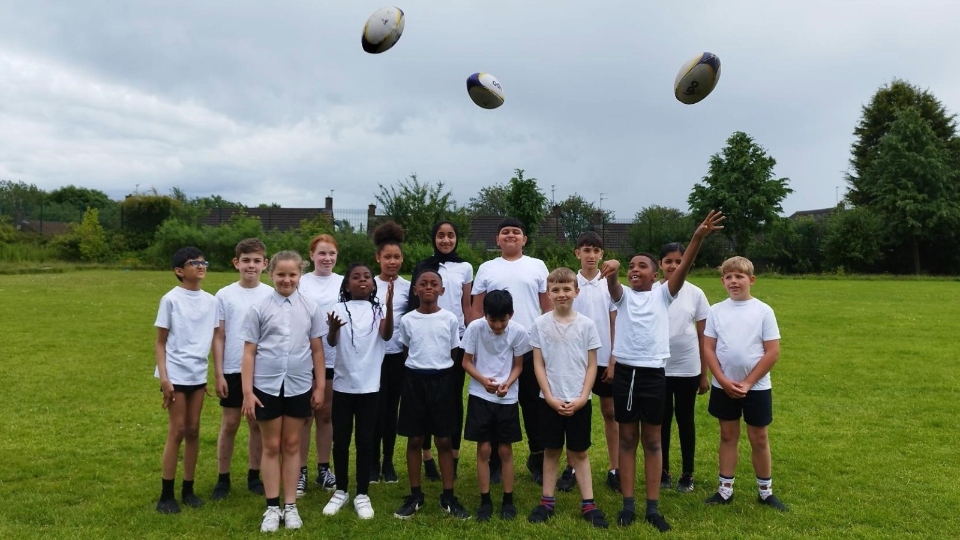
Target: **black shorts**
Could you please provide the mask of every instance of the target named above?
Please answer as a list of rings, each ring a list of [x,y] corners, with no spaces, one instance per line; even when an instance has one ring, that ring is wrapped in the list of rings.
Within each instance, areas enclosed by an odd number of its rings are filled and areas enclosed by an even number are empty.
[[[592,388],[592,392],[599,397],[608,398],[613,396],[613,387],[612,382],[603,382],[602,379],[603,375],[606,370],[606,366],[598,366],[595,380]]]
[[[743,399],[735,399],[728,396],[723,389],[711,386],[711,391],[708,408],[709,413],[720,420],[729,421],[738,420],[742,417],[747,425],[755,427],[765,427],[772,423],[773,418],[772,411],[772,390],[749,390]]]
[[[325,368],[325,380],[330,381],[334,380],[334,368]],[[329,386],[327,386],[327,388],[332,388]]]
[[[223,374],[227,384],[227,398],[220,398],[220,406],[224,408],[241,408],[243,401],[242,382],[240,373]]]
[[[448,369],[433,373],[427,373],[405,368],[401,394],[398,424],[398,434],[407,437],[419,437],[431,435],[438,437],[452,437],[459,429],[457,400],[462,400],[462,388],[456,389],[452,370]]]
[[[588,450],[591,445],[591,431],[592,405],[589,399],[584,406],[569,417],[561,415],[547,405],[544,399],[539,400],[539,422],[541,437],[545,449],[562,449],[565,441],[567,451],[581,452]]]
[[[187,385],[173,384],[174,390],[175,392],[184,394],[189,395],[193,393],[198,390],[205,389],[208,383],[204,383],[200,384],[192,385]],[[160,391],[163,392],[163,389],[161,385]]]
[[[612,385],[613,389],[614,411],[615,418],[618,423],[635,423],[640,422],[653,425],[662,425],[665,394],[665,370],[661,368],[634,367],[618,363],[615,367],[614,377]]]
[[[266,421],[275,419],[283,416],[306,419],[313,416],[313,411],[310,402],[311,390],[299,395],[288,397],[284,396],[284,389],[282,385],[278,396],[273,396],[263,392],[255,387],[253,389],[254,394],[264,407],[255,407],[255,413],[257,421]]]
[[[480,442],[496,441],[501,444],[518,442],[522,440],[522,435],[520,423],[519,407],[518,403],[505,404],[488,401],[473,395],[468,396],[464,438],[469,441]]]

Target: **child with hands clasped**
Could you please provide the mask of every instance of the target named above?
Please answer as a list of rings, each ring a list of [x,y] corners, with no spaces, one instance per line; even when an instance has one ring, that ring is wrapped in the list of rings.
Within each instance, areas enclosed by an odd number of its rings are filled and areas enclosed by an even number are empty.
[[[704,332],[704,357],[714,377],[708,411],[719,420],[720,430],[719,463],[719,490],[704,502],[708,504],[728,504],[732,503],[734,476],[737,465],[741,415],[746,423],[758,489],[758,502],[781,511],[789,510],[772,492],[771,461],[767,426],[773,421],[770,371],[779,358],[780,346],[780,335],[775,315],[771,307],[751,295],[751,287],[755,281],[753,262],[743,257],[731,257],[721,265],[722,282],[730,298],[711,307]]]
[[[245,319],[241,333],[244,345],[241,373],[243,396],[242,412],[246,418],[258,421],[262,437],[262,473],[267,507],[260,528],[261,532],[275,532],[282,521],[286,529],[298,529],[303,526],[296,504],[296,490],[300,467],[300,439],[303,425],[313,417],[313,411],[322,404],[325,388],[323,347],[321,341],[328,329],[318,305],[298,293],[298,284],[303,270],[303,260],[296,251],[280,251],[271,258],[267,270],[276,287],[274,293],[252,306]],[[284,507],[280,508],[280,490],[282,478]]]
[[[645,253],[635,255],[630,260],[627,273],[630,289],[624,289],[619,280],[619,262],[615,260],[604,261],[600,274],[605,277],[612,300],[617,306],[613,352],[615,362],[613,385],[614,414],[619,425],[620,454],[619,459],[623,508],[618,515],[618,523],[623,526],[631,525],[637,517],[634,498],[637,444],[642,441],[644,452],[644,474],[646,482],[646,501],[645,520],[662,533],[671,528],[659,511],[660,476],[662,471],[661,432],[665,395],[665,361],[670,355],[670,344],[668,308],[676,298],[696,257],[703,239],[712,232],[720,229],[724,218],[719,211],[711,211],[694,233],[682,261],[664,285],[654,289],[658,270],[655,256]]]

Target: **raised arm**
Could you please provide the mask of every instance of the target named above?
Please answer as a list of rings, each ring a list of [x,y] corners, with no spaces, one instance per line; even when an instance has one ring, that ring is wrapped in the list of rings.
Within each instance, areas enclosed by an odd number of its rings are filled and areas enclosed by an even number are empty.
[[[668,280],[667,284],[670,295],[675,297],[682,287],[689,270],[692,266],[704,238],[716,230],[720,230],[724,228],[720,224],[725,218],[720,211],[711,210],[703,221],[695,231],[678,267]]]
[[[394,283],[394,277],[388,284],[387,296],[385,301],[386,305],[385,317],[382,319],[380,324],[379,333],[383,341],[388,341],[392,338],[394,329],[393,320],[394,316],[393,311]]]
[[[609,292],[612,300],[617,303],[621,300],[623,292],[623,287],[619,280],[619,273],[620,265],[619,261],[611,259],[604,261],[600,269],[600,276],[606,279]]]

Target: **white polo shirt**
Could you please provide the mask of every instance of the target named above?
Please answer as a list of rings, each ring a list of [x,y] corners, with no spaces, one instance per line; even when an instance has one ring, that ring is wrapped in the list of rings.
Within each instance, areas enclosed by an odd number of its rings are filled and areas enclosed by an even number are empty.
[[[595,324],[601,340],[601,346],[597,353],[597,366],[604,368],[609,365],[612,347],[610,313],[617,310],[616,305],[612,302],[605,277],[601,278],[599,272],[592,280],[588,280],[578,271],[577,278],[579,291],[578,295],[573,301],[573,309],[591,319]]]
[[[178,286],[167,293],[161,298],[155,326],[169,330],[165,348],[167,377],[172,383],[178,385],[197,385],[207,383],[209,359],[214,330],[218,327],[217,304],[214,296],[202,290],[194,291]],[[154,376],[159,378],[159,369],[155,368]]]

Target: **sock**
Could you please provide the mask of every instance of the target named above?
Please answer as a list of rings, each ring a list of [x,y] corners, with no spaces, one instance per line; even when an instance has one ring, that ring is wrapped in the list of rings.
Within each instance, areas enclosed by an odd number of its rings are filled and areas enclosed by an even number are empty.
[[[296,503],[286,503],[284,506],[284,510],[294,509],[295,511],[296,507]]]
[[[487,493],[481,493],[480,495],[481,505],[492,505],[491,497],[489,492],[485,492]]]
[[[194,492],[194,481],[192,480],[189,481],[185,480],[182,483],[181,495],[183,496],[192,495]]]
[[[280,500],[279,495],[278,497],[270,498],[266,498],[266,505],[268,508],[271,507],[280,507]]]
[[[326,463],[318,463],[318,473],[322,473],[323,471],[328,470],[330,469],[329,462],[324,462]]]
[[[224,473],[218,474],[218,483],[223,483],[230,484],[231,480],[230,479],[230,473],[228,472],[229,473]]]
[[[635,497],[623,497],[623,511],[635,512]]]
[[[760,498],[764,500],[772,494],[772,478],[763,478],[757,477],[756,479]]]
[[[260,474],[260,470],[258,469],[248,469],[248,473],[247,478],[248,482],[251,481],[259,479]]]
[[[723,475],[719,475],[719,482],[718,493],[725,499],[730,499],[733,494],[733,486],[735,477],[724,477]]]
[[[442,492],[442,497],[446,498],[450,498],[454,496],[454,491],[451,487],[451,489],[443,489]]]
[[[583,499],[581,503],[581,510],[584,515],[591,511],[597,509],[597,505],[595,503],[594,499]]]
[[[646,506],[645,515],[650,516],[659,513],[658,504],[659,500],[646,499]]]
[[[429,464],[435,464],[435,460],[432,458],[428,459],[423,461],[424,465]]]
[[[550,497],[546,496],[542,496],[540,504],[546,507],[551,510],[554,510],[555,506],[555,497],[551,496]]]
[[[411,495],[418,496],[422,496],[423,494],[421,486],[411,486]]]
[[[308,471],[307,467],[306,466],[302,466],[300,469],[300,474],[304,476],[307,475]]]
[[[160,500],[168,500],[174,498],[174,479],[162,479],[162,490]]]
[[[513,504],[513,492],[505,492],[504,491],[503,496],[502,504],[506,505],[507,504]]]

